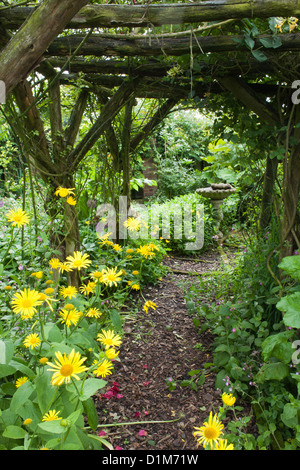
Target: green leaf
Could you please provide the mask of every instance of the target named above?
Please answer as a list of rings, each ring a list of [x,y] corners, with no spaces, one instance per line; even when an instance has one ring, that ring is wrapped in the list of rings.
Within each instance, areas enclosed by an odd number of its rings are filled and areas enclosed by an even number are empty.
[[[285,363],[285,364],[289,364],[291,360],[294,350],[291,343],[288,338],[294,333],[290,331],[287,331],[272,335],[268,337],[263,341],[262,346],[262,354],[265,361],[266,361],[272,356]]]
[[[266,48],[277,48],[281,46],[282,45],[282,41],[281,40],[278,36],[275,36],[271,38],[261,38],[260,41],[262,45]]]
[[[221,351],[220,352],[216,352],[213,356],[213,359],[214,365],[218,367],[225,366],[228,362],[230,358],[230,354],[224,351],[225,352]]]
[[[51,403],[54,397],[57,392],[56,388],[51,385],[50,377],[50,373],[44,373],[38,377],[37,378],[35,382],[38,403],[41,413],[44,414],[48,409],[49,403]]]
[[[275,380],[280,381],[289,376],[289,367],[281,362],[275,362],[277,363],[272,363],[264,364],[259,372],[256,377],[257,382],[260,383],[270,380]]]
[[[46,339],[50,342],[54,342],[58,343],[61,342],[63,337],[62,336],[61,330],[59,329],[57,325],[54,325],[50,323],[50,324],[45,325],[45,329],[44,327]]]
[[[87,415],[88,423],[92,430],[96,431],[99,421],[98,414],[94,403],[92,399],[88,398],[87,400],[83,402],[84,410],[85,414]]]
[[[109,449],[109,450],[113,450],[113,446],[105,439],[101,438],[103,437],[92,435],[93,434],[89,434],[88,437],[95,440],[99,442]]]
[[[54,434],[61,434],[66,432],[68,428],[68,426],[62,426],[61,423],[62,420],[55,420],[53,421],[47,421],[39,423],[38,426],[44,431]]]
[[[286,326],[297,329],[300,328],[300,292],[298,292],[287,296],[281,299],[276,305],[279,310],[285,312],[283,318],[283,322]]]
[[[251,52],[254,57],[260,62],[263,62],[267,60],[267,56],[264,53],[259,50],[252,50]]]
[[[298,256],[290,256],[283,258],[279,265],[279,268],[283,270],[293,278],[293,279],[300,280],[300,255],[296,255]]]
[[[197,392],[198,390],[198,388],[196,384],[194,383],[196,382],[191,382],[190,384],[190,388],[195,391]]]
[[[9,425],[4,431],[2,436],[11,439],[24,439],[26,434],[26,431],[22,428],[18,426],[13,425]]]
[[[198,380],[197,384],[199,385],[197,386],[202,386],[205,382],[206,378],[204,373],[203,372]]]
[[[68,425],[71,426],[75,424],[78,419],[82,414],[82,410],[80,408],[69,415],[67,419]]]
[[[80,393],[80,400],[83,401],[87,400],[87,399],[93,395],[100,389],[104,387],[107,383],[107,382],[101,379],[94,378],[90,378],[85,381],[83,385],[83,388]]]
[[[184,387],[189,386],[191,382],[190,380],[184,379],[186,380],[182,380],[180,383],[181,386]]]
[[[289,427],[291,428],[295,428],[298,424],[298,407],[291,403],[288,403],[284,405],[283,413],[281,414],[281,418],[284,424]]]
[[[4,364],[0,364],[0,378],[5,377],[6,377],[15,373],[16,371],[17,370],[13,367],[9,365]]]
[[[17,413],[20,407],[24,405],[34,391],[34,389],[33,385],[29,382],[26,382],[20,386],[15,393],[12,398],[10,405],[10,410],[13,412]]]
[[[112,309],[110,313],[110,319],[114,328],[119,331],[123,330],[122,329],[122,321],[121,317],[119,313],[116,309]]]
[[[244,37],[246,45],[247,45],[252,51],[255,45],[255,42],[249,35],[245,35],[245,39]]]
[[[28,377],[33,379],[35,376],[35,375],[34,371],[24,364],[22,360],[18,358],[15,358],[9,362],[9,365],[15,368],[15,369]]]
[[[6,341],[0,340],[0,364],[8,364],[12,358],[13,357],[14,349],[14,345],[12,341],[10,340],[4,340]]]

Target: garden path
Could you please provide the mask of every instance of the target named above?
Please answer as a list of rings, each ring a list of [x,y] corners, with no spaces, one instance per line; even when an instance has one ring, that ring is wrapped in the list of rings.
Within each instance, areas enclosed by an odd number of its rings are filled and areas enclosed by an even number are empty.
[[[137,318],[126,323],[125,334],[120,354],[121,361],[115,363],[115,373],[107,381],[113,396],[109,399],[99,394],[94,398],[99,416],[99,424],[107,424],[114,423],[114,427],[102,428],[102,434],[112,445],[114,449],[119,447],[125,450],[193,450],[197,448],[193,432],[195,426],[199,427],[207,418],[211,410],[216,411],[221,403],[220,393],[215,387],[215,376],[202,366],[212,361],[210,346],[213,340],[209,330],[199,334],[188,311],[184,297],[183,283],[196,280],[191,274],[182,274],[178,272],[201,272],[218,270],[221,258],[218,252],[205,254],[204,262],[193,262],[171,257],[165,259],[164,263],[172,269],[157,285],[149,287],[143,291],[144,298],[157,303],[157,310],[149,309],[147,314],[140,309]],[[183,380],[190,379],[188,372],[199,368],[205,375],[205,382],[195,391],[188,386],[183,387],[178,384]],[[168,382],[169,377],[177,384],[174,390],[169,390]],[[119,427],[115,424],[127,422],[136,423]]]

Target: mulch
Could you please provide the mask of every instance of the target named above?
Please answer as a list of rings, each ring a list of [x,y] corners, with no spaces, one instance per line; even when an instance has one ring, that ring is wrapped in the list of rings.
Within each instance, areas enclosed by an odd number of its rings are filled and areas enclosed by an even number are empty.
[[[221,392],[215,388],[215,374],[203,365],[212,362],[212,346],[213,338],[209,330],[199,334],[187,309],[184,296],[183,283],[194,282],[197,278],[184,272],[204,272],[217,270],[220,265],[220,256],[218,252],[205,254],[205,262],[169,257],[163,261],[171,270],[157,285],[147,287],[143,292],[145,299],[157,303],[157,310],[149,309],[147,315],[141,308],[136,318],[127,322],[124,327],[125,333],[120,353],[120,361],[115,363],[115,373],[106,379],[108,383],[105,390],[97,394],[94,398],[99,418],[99,424],[114,424],[110,427],[97,428],[110,443],[114,449],[156,451],[169,450],[200,450],[193,435],[194,427],[200,427],[208,416],[210,411],[216,412],[221,404]],[[180,385],[181,381],[192,378],[188,373],[192,370],[202,370],[205,375],[205,382],[195,390],[188,386]],[[173,390],[168,389],[170,383],[177,384]],[[129,423],[124,426],[117,423]],[[246,413],[251,412],[245,408]]]

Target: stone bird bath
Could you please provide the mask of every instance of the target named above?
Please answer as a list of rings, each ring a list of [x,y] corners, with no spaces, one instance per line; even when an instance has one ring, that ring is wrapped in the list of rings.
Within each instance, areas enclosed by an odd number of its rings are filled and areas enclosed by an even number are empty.
[[[218,184],[211,184],[211,186],[204,188],[200,188],[196,190],[196,192],[206,198],[210,199],[213,207],[215,224],[217,230],[217,234],[219,239],[223,237],[223,233],[220,230],[220,225],[223,219],[222,205],[225,199],[231,195],[237,190],[233,186],[229,184],[220,183]]]

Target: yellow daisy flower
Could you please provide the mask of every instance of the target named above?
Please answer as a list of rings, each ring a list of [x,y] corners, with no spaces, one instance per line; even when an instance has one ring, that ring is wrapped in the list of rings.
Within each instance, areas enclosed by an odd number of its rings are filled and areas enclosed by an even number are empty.
[[[76,296],[78,292],[77,288],[74,286],[66,286],[68,287],[62,286],[59,291],[61,295],[65,298],[69,297],[67,298],[71,299],[72,297],[76,297]]]
[[[150,246],[145,245],[144,246],[140,246],[136,251],[142,255],[143,257],[147,258],[151,258],[155,256],[154,252],[148,247]]]
[[[31,319],[36,312],[36,307],[41,305],[42,301],[39,298],[39,292],[25,288],[24,290],[19,293],[14,294],[12,301],[12,309],[16,314],[20,314],[22,319]]]
[[[28,381],[28,377],[23,376],[23,377],[18,378],[16,381],[16,387],[18,388],[22,385]]]
[[[61,273],[65,272],[69,272],[72,271],[72,268],[65,263],[61,262],[58,267],[59,268],[59,272]]]
[[[67,357],[65,352],[63,356],[60,351],[54,353],[57,359],[54,364],[50,362],[46,363],[52,367],[47,371],[53,371],[54,373],[51,380],[52,385],[60,385],[70,383],[71,378],[78,380],[80,380],[79,374],[89,369],[82,365],[87,358],[85,357],[81,358],[80,354],[73,349]]]
[[[79,270],[83,268],[87,268],[92,262],[89,258],[87,254],[83,254],[79,251],[75,251],[71,257],[71,255],[67,257],[67,265],[73,269],[75,269],[75,268]]]
[[[131,287],[131,289],[136,290],[140,290],[140,285],[135,283],[136,284],[132,284]]]
[[[139,273],[139,271],[135,270],[131,273],[134,275],[138,275]]]
[[[29,217],[27,213],[21,209],[11,209],[6,215],[8,221],[12,223],[12,227],[17,225],[18,227],[19,228],[29,223],[30,221]]]
[[[119,271],[117,274],[117,267],[113,268],[110,268],[104,269],[102,273],[103,275],[101,282],[102,282],[110,287],[114,285],[117,286],[117,282],[120,282],[121,280],[122,271]]]
[[[24,420],[23,423],[25,426],[30,425],[32,423],[32,419],[30,418],[28,418]]]
[[[3,288],[6,290],[11,290],[12,288],[12,286],[8,285],[7,285]]]
[[[123,250],[122,249],[121,245],[117,244],[113,244],[112,247],[115,251],[119,252]]]
[[[155,310],[156,310],[157,305],[154,302],[150,301],[146,301],[143,307],[143,310],[147,313],[148,313],[148,309],[151,308]]]
[[[87,311],[86,315],[87,317],[94,318],[99,318],[102,314],[102,313],[99,309],[95,308],[91,308]]]
[[[110,240],[104,240],[100,242],[101,247],[102,246],[106,245],[111,246],[113,245],[113,242]]]
[[[39,338],[38,334],[34,333],[33,334],[29,334],[25,339],[23,343],[25,346],[26,347],[30,349],[33,349],[40,346],[41,342],[40,338]]]
[[[101,240],[107,240],[110,236],[111,234],[112,236],[112,232],[108,232],[110,233],[107,233],[104,235],[100,237],[100,236],[97,237]]]
[[[119,353],[119,351],[116,351],[115,348],[111,347],[107,349],[106,348],[105,355],[106,355],[108,359],[112,360],[118,357]]]
[[[195,431],[193,434],[197,441],[198,445],[202,444],[204,448],[209,445],[211,447],[217,443],[223,433],[222,430],[224,426],[219,420],[217,414],[213,415],[210,411],[208,422],[204,422],[202,427],[199,428],[195,427]]]
[[[132,217],[129,217],[124,223],[123,225],[129,230],[132,231],[137,231],[139,230],[141,226],[141,222],[138,220]]]
[[[116,346],[117,347],[121,345],[122,341],[120,335],[114,333],[114,331],[110,330],[102,330],[102,332],[97,335],[97,341],[102,342],[100,343],[104,344],[106,349]]]
[[[56,189],[55,194],[56,196],[65,197],[70,195],[74,195],[74,194],[73,190],[76,188],[65,188],[60,186]]]
[[[44,414],[42,421],[53,421],[62,419],[62,418],[58,416],[60,412],[60,411],[53,410],[49,410],[49,412]]]
[[[95,280],[93,281],[100,282],[102,280],[103,274],[103,273],[99,271],[95,271],[90,274],[90,276],[91,278]]]
[[[51,297],[45,293],[40,293],[39,296],[39,300],[40,300],[47,303],[51,311],[53,311],[52,302],[57,302],[58,300]]]
[[[160,251],[160,248],[156,245],[154,243],[150,243],[147,245],[150,250],[153,250]]]
[[[84,285],[79,288],[80,292],[86,295],[90,295],[89,294],[94,292],[96,287],[96,284],[97,283],[89,281],[87,285]]]
[[[73,304],[69,303],[67,303],[64,307],[65,310],[73,310],[75,308]]]
[[[76,199],[72,196],[68,196],[66,200],[69,205],[75,206],[77,203]]]
[[[102,360],[104,361],[98,363],[97,366],[97,370],[96,368],[93,372],[97,377],[102,376],[100,377],[105,377],[108,375],[112,374],[113,366],[113,364],[109,361],[106,359]]]
[[[227,439],[219,439],[215,446],[214,450],[234,450],[234,445],[232,444],[227,445]]]
[[[58,269],[61,263],[59,259],[55,258],[53,258],[49,261],[49,265],[54,269]]]
[[[223,392],[222,397],[223,403],[228,406],[233,406],[236,400],[236,399],[232,394],[224,393]]]
[[[44,292],[46,295],[50,295],[54,293],[54,288],[48,287],[50,288],[46,288],[44,291]]]
[[[40,362],[40,364],[44,365],[48,362],[48,358],[46,357],[42,357],[39,362]]]
[[[38,279],[42,279],[43,275],[43,272],[41,271],[37,272],[35,272],[31,274],[32,277],[36,277]]]
[[[60,313],[61,319],[62,317],[61,322],[66,324],[69,328],[71,325],[71,324],[76,325],[81,317],[82,315],[82,313],[75,308],[72,310],[66,310],[62,309]]]
[[[132,253],[135,251],[131,248],[128,248],[126,251],[126,253]]]

